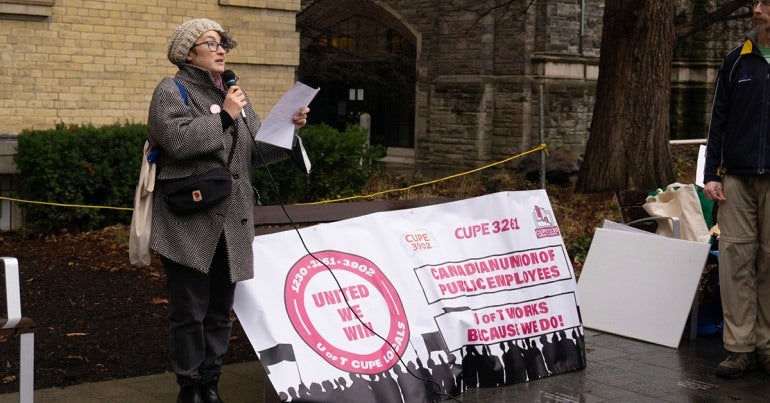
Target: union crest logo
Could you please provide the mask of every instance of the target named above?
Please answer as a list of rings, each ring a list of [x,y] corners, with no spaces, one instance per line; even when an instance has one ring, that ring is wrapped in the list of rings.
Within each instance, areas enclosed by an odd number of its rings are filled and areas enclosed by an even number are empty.
[[[538,239],[546,237],[556,237],[560,236],[560,232],[553,215],[552,211],[546,209],[539,206],[535,206],[532,213],[532,217],[535,225],[535,234]]]

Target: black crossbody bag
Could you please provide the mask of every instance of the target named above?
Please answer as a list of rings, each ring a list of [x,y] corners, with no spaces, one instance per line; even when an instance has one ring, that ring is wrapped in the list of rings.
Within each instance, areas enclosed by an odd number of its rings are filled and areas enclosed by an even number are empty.
[[[228,159],[227,167],[219,167],[198,175],[194,175],[184,178],[163,180],[164,199],[172,212],[179,215],[184,215],[204,211],[219,204],[231,194],[232,188],[232,177],[229,167],[234,152],[237,136],[234,136],[232,145]]]
[[[217,205],[230,196],[232,189],[232,176],[229,169],[234,153],[238,134],[234,132],[232,144],[228,157],[227,166],[216,168],[202,174],[194,175],[184,178],[162,180],[164,199],[172,212],[178,215],[185,215],[205,211]],[[185,101],[187,105],[186,93],[179,82],[175,80]]]

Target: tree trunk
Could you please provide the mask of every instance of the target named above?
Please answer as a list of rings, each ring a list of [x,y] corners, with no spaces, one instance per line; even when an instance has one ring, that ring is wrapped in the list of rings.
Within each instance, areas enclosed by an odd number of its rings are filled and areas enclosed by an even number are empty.
[[[615,191],[625,189],[654,189],[671,183],[674,179],[669,147],[669,112],[672,64],[675,42],[675,2],[651,0],[613,0],[605,3],[598,83],[591,127],[584,160],[576,186],[578,192]]]

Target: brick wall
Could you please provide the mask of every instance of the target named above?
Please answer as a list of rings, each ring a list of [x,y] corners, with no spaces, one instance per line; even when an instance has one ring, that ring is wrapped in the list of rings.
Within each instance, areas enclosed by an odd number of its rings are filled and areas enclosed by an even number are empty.
[[[0,42],[6,46],[0,57],[0,134],[15,134],[24,129],[43,129],[53,127],[56,123],[105,125],[120,122],[145,122],[152,91],[161,78],[175,74],[176,68],[166,58],[167,40],[175,27],[185,20],[201,17],[213,19],[232,32],[239,45],[228,56],[228,64],[242,79],[239,83],[249,95],[258,113],[264,117],[275,102],[293,84],[299,51],[299,35],[294,26],[300,0],[158,0],[150,4],[128,0],[7,0],[0,4]]]

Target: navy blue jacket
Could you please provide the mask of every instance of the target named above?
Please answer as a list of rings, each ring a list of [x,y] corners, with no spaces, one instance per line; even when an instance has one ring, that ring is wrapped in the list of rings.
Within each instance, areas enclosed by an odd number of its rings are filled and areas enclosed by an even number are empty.
[[[736,47],[727,54],[718,73],[708,137],[704,175],[704,183],[712,181],[721,181],[720,177],[725,174],[734,175],[770,174],[770,66],[759,50],[753,38],[749,37],[742,46]]]

